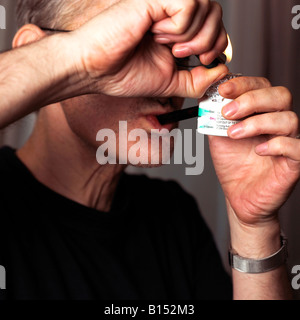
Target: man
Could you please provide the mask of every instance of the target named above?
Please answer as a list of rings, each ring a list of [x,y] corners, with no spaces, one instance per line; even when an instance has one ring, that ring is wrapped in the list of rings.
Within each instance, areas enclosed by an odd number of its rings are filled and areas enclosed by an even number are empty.
[[[128,129],[141,128],[149,132],[154,128],[162,129],[155,116],[181,107],[182,100],[174,97],[201,97],[212,83],[224,77],[228,70],[223,64],[211,70],[199,66],[190,72],[177,70],[172,54],[179,59],[197,53],[204,64],[209,63],[226,48],[226,34],[221,21],[221,11],[218,5],[205,0],[164,0],[60,1],[23,1],[18,2],[18,19],[24,25],[16,34],[13,44],[15,49],[0,58],[0,92],[3,99],[0,106],[0,123],[2,127],[32,111],[40,109],[34,132],[25,146],[16,152],[10,149],[1,150],[1,203],[2,229],[0,247],[0,264],[6,266],[8,277],[6,297],[21,299],[39,298],[164,299],[197,299],[230,298],[230,287],[209,232],[198,214],[193,200],[172,182],[152,181],[144,177],[130,177],[123,174],[124,164],[99,166],[96,160],[96,134],[101,127],[117,131],[119,120],[127,120]],[[244,259],[251,258],[260,266],[262,259],[281,251],[283,246],[277,212],[299,179],[300,162],[298,117],[291,111],[292,99],[286,88],[272,88],[266,79],[242,77],[231,81],[220,88],[221,95],[236,100],[222,110],[227,119],[250,117],[229,129],[229,138],[210,137],[210,148],[215,167],[226,197],[231,233],[231,247]],[[259,274],[242,273],[234,269],[232,273],[234,299],[286,299],[291,297],[287,274],[282,259],[269,270],[262,268]],[[122,159],[117,147],[116,154],[120,164]]]

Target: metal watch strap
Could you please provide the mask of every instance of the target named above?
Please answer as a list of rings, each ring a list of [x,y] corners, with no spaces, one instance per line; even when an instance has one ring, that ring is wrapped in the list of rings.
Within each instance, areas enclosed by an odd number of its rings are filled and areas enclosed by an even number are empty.
[[[257,259],[250,259],[242,257],[235,253],[234,253],[232,249],[229,249],[229,263],[232,268],[241,272],[255,274],[260,273],[264,273],[275,269],[279,267],[286,262],[288,256],[287,247],[287,239],[283,236],[281,236],[281,242],[282,246],[277,252],[270,256],[265,258],[256,260]]]

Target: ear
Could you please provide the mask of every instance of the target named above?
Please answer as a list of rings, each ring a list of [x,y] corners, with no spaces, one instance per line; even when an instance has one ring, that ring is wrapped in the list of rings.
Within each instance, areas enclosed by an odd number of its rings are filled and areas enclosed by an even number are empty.
[[[43,38],[46,34],[37,26],[33,24],[28,24],[23,26],[19,29],[14,37],[12,44],[12,48],[17,48],[37,41]]]

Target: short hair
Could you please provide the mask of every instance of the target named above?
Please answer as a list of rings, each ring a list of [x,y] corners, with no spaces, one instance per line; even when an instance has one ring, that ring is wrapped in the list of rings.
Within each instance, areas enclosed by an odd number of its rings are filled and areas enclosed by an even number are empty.
[[[87,0],[17,0],[16,11],[16,16],[17,24],[19,28],[24,25],[30,23],[34,24],[38,26],[50,28],[58,28],[62,29],[67,27],[72,22],[73,18],[87,6]]]

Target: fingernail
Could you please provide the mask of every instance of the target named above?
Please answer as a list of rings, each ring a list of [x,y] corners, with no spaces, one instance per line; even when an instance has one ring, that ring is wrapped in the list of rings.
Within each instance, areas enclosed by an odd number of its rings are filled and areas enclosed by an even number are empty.
[[[174,53],[178,56],[178,55],[183,56],[188,56],[192,55],[192,50],[190,48],[186,47],[177,47],[173,49]]]
[[[151,30],[152,32],[152,33],[157,34],[161,34],[164,32],[158,29],[155,29],[155,28]]]
[[[238,110],[238,105],[236,101],[232,101],[234,102],[231,102],[225,106],[223,107],[222,112],[224,117],[226,118],[230,118],[234,116],[237,112]]]
[[[259,145],[258,145],[255,150],[256,150],[256,153],[261,155],[266,153],[268,150],[268,143],[264,143]]]
[[[158,43],[165,44],[170,43],[170,39],[169,39],[165,37],[156,36],[155,39],[155,41],[160,42]]]
[[[242,124],[237,124],[239,125],[236,125],[229,129],[229,133],[230,137],[239,138],[241,138],[242,137],[244,133],[244,129]]]

